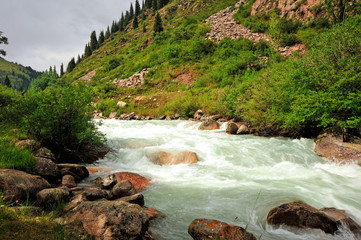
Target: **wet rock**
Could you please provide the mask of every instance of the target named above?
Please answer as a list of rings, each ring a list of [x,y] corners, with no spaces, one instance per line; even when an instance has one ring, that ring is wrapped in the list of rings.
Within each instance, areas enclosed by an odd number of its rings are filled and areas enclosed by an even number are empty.
[[[38,204],[41,206],[47,207],[51,207],[60,202],[68,202],[70,196],[70,192],[68,190],[61,188],[52,188],[48,189],[45,189],[38,192],[36,196]]]
[[[165,218],[166,216],[165,214],[153,208],[149,208],[143,207],[144,210],[147,214],[150,221],[155,219],[158,218]]]
[[[323,212],[304,203],[300,201],[297,202],[283,204],[275,208],[271,209],[267,217],[268,224],[273,225],[280,225],[284,224],[290,226],[292,226],[305,229],[308,228],[320,229],[326,233],[334,234],[338,229],[336,220],[331,218]]]
[[[110,189],[117,183],[117,179],[115,175],[116,174],[112,174],[106,177],[102,178],[100,178],[100,177],[94,180],[93,183],[100,185],[102,188],[106,189]]]
[[[81,224],[81,225],[88,234],[94,235],[96,239],[118,240],[125,239],[143,239],[149,225],[149,220],[147,215],[141,207],[137,205],[125,202],[105,201],[101,201],[97,202],[83,202],[68,212],[66,219],[70,224],[76,222]]]
[[[0,169],[0,188],[3,191],[3,195],[6,201],[27,200],[28,195],[31,199],[35,199],[37,193],[42,190],[50,187],[50,184],[44,179],[39,176],[29,174],[21,171],[9,169]]]
[[[112,119],[116,117],[117,113],[118,112],[112,112],[109,114],[109,118]]]
[[[249,134],[250,132],[249,128],[245,125],[241,125],[237,131],[236,134],[240,135]]]
[[[72,197],[70,200],[69,204],[67,204],[66,208],[64,210],[65,212],[69,212],[72,209],[76,207],[82,203],[82,202],[89,201],[86,197],[84,193],[83,194],[79,194]]]
[[[41,158],[37,157],[36,159],[35,168],[35,172],[42,177],[49,181],[53,181],[59,178],[60,174],[59,168],[58,167],[52,160],[45,158]]]
[[[63,175],[62,182],[62,186],[68,187],[69,188],[73,188],[77,186],[77,185],[73,176],[71,175],[65,175],[64,177]]]
[[[198,109],[195,113],[193,118],[196,120],[200,120],[203,116],[204,114],[202,110],[200,109]]]
[[[39,149],[40,147],[40,143],[32,139],[25,139],[27,140],[23,140],[16,143],[16,146],[21,149],[27,149],[33,151],[35,151]]]
[[[135,173],[125,172],[116,172],[118,173],[114,173],[114,174],[118,183],[124,180],[129,180],[137,191],[139,192],[143,191],[151,184],[151,180],[144,177],[140,175]]]
[[[187,164],[196,164],[199,160],[196,153],[192,152],[182,152],[173,154],[165,152],[155,152],[151,157],[151,161],[156,164],[161,165],[168,165]]]
[[[196,219],[189,225],[188,232],[192,237],[193,239],[197,240],[220,239],[227,239],[248,240],[258,240],[255,236],[247,231],[241,227],[227,224],[227,223],[209,219]]]
[[[239,124],[238,124],[234,122],[228,122],[227,125],[226,132],[230,134],[237,134],[237,132],[239,128]]]
[[[338,227],[339,226],[343,224],[345,225],[348,230],[349,228],[352,232],[356,232],[357,231],[360,238],[361,238],[361,226],[354,221],[354,220],[347,216],[345,210],[342,210],[334,208],[323,208],[319,210],[330,218],[337,223]]]
[[[145,203],[144,198],[144,196],[143,195],[138,193],[139,194],[135,194],[130,196],[123,197],[115,200],[116,201],[121,201],[130,203],[139,205],[139,206],[143,207]]]
[[[132,184],[129,180],[125,180],[118,182],[111,190],[109,195],[109,199],[116,199],[124,197],[133,195],[137,193],[137,192]]]
[[[77,164],[57,164],[58,167],[62,176],[69,175],[73,176],[77,182],[78,182],[85,178],[89,176],[89,174],[88,170],[84,166]]]
[[[198,129],[201,130],[213,130],[220,129],[220,124],[217,122],[209,118],[206,119],[206,120],[202,122],[202,123],[199,127]]]
[[[92,186],[83,186],[79,187],[71,188],[70,190],[73,195],[83,195],[85,196],[87,200],[92,201],[99,199],[106,198],[108,198],[108,192],[98,187]]]

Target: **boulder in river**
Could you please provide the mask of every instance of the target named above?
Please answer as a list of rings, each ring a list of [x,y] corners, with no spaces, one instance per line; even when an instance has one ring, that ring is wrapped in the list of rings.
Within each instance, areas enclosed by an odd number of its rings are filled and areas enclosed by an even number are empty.
[[[85,166],[84,166],[77,164],[57,164],[58,167],[62,176],[69,175],[73,176],[77,182],[89,176],[89,173]]]
[[[50,188],[50,184],[44,179],[39,176],[29,174],[21,171],[10,169],[0,169],[0,189],[2,189],[4,198],[7,201],[26,200],[28,196],[32,199],[34,199],[37,193],[42,190],[46,188]]]
[[[192,237],[195,240],[221,239],[225,239],[250,240],[258,240],[253,234],[248,232],[241,227],[232,225],[222,222],[216,220],[206,219],[196,219],[189,225],[188,232]]]
[[[116,199],[124,197],[133,195],[137,193],[132,183],[128,180],[124,180],[119,182],[111,189],[109,196],[109,199]]]
[[[198,129],[201,130],[215,130],[220,129],[220,124],[214,120],[213,120],[209,118],[207,118],[207,119],[203,121],[201,125],[200,125]]]
[[[120,182],[124,180],[129,180],[132,184],[138,193],[139,192],[143,191],[150,185],[151,181],[151,180],[144,177],[138,174],[129,172],[118,172],[114,174],[117,181],[118,182]]]
[[[328,209],[323,209],[319,210],[300,201],[284,204],[283,204],[270,210],[267,219],[268,224],[273,225],[282,225],[282,224],[295,227],[304,229],[311,228],[316,229],[320,229],[326,233],[333,234],[337,231],[341,220],[348,224],[348,227],[353,230],[361,229],[354,221],[346,216],[343,210],[339,210],[335,209],[332,210]]]
[[[239,128],[239,124],[234,122],[228,122],[227,125],[226,132],[230,134],[237,134],[237,132]]]
[[[149,219],[147,214],[140,206],[126,202],[108,201],[89,202],[85,201],[69,211],[66,218],[69,223],[80,223],[84,230],[89,234],[95,236],[95,239],[117,240],[128,239],[143,239],[149,226]]]
[[[196,120],[200,120],[203,116],[204,114],[202,110],[200,109],[199,109],[194,113],[194,117],[192,117]]]
[[[182,152],[174,154],[169,153],[165,152],[155,152],[151,157],[152,162],[159,165],[168,165],[187,164],[194,164],[198,162],[199,160],[196,153],[192,152]]]

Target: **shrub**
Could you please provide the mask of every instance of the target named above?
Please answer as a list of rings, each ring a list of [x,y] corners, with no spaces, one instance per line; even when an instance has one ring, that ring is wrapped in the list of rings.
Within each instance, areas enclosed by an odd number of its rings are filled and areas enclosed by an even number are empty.
[[[280,41],[281,46],[285,47],[286,46],[292,46],[298,43],[300,43],[300,41],[295,34],[285,34],[281,36],[281,43]]]
[[[216,48],[216,46],[214,42],[210,40],[206,40],[196,39],[193,41],[192,41],[190,49],[190,53],[194,60],[195,59],[199,59],[203,57],[203,56],[214,52]]]
[[[113,58],[112,59],[111,58],[105,66],[105,70],[107,71],[110,71],[116,68],[120,65],[121,61],[119,60],[121,59]]]

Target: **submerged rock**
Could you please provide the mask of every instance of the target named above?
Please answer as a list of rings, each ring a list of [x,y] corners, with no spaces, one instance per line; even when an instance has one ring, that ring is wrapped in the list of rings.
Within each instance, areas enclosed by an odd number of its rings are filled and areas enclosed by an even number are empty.
[[[196,219],[189,225],[188,232],[192,237],[195,240],[221,239],[240,240],[258,240],[255,236],[247,231],[241,227],[232,225],[222,222],[214,220],[208,219]]]
[[[291,203],[283,204],[275,208],[271,209],[267,217],[268,224],[273,225],[282,225],[282,224],[295,227],[304,229],[311,228],[316,229],[320,229],[326,233],[335,234],[338,229],[338,227],[342,221],[347,224],[350,230],[355,230],[360,228],[354,221],[346,216],[344,210],[331,209],[327,208],[319,210],[310,206],[303,202],[298,201]]]
[[[196,153],[192,152],[182,152],[174,154],[169,153],[165,152],[155,152],[151,157],[151,161],[156,164],[161,165],[168,165],[187,164],[196,164],[199,160]]]
[[[165,214],[153,208],[149,208],[143,207],[144,210],[147,214],[150,221],[155,219],[156,218],[165,218],[166,216]]]
[[[213,120],[209,118],[202,122],[202,123],[199,127],[198,129],[201,130],[215,130],[220,129],[220,124],[214,120]]]
[[[30,199],[34,199],[37,193],[42,190],[46,188],[50,188],[50,184],[44,179],[39,176],[29,174],[21,171],[9,169],[0,169],[0,189],[2,189],[5,200],[7,201],[26,200],[29,196]]]
[[[145,211],[139,206],[125,202],[103,201],[96,202],[83,202],[68,212],[66,219],[70,223],[80,223],[83,228],[87,233],[95,236],[95,239],[118,240],[127,239],[143,239],[144,236],[149,226],[149,218]]]

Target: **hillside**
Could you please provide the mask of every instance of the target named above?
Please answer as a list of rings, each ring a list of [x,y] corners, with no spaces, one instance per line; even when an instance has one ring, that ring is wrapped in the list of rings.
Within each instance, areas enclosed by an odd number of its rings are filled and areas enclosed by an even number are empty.
[[[19,90],[20,89],[26,90],[29,87],[31,80],[39,76],[41,73],[34,70],[30,67],[25,67],[19,64],[10,62],[2,58],[0,58],[0,84],[1,82],[2,84],[5,79],[7,75],[8,76],[10,80],[13,87],[14,88]]]
[[[301,129],[310,125],[317,129],[324,115],[317,116],[312,120],[303,119],[300,127],[279,119],[274,112],[267,113],[279,100],[264,102],[269,107],[257,106],[249,96],[255,93],[252,88],[265,87],[264,91],[273,89],[262,85],[259,80],[266,74],[290,68],[294,61],[301,61],[305,53],[317,45],[317,39],[327,35],[332,25],[331,19],[325,18],[326,8],[318,1],[274,1],[271,5],[263,1],[242,1],[232,0],[194,1],[176,0],[159,10],[163,23],[164,31],[156,34],[152,31],[156,12],[151,9],[146,9],[144,22],[138,16],[139,28],[133,29],[131,21],[124,31],[113,33],[91,56],[84,59],[71,72],[64,75],[62,79],[70,81],[84,81],[94,90],[97,111],[107,117],[112,112],[117,116],[133,112],[141,116],[158,117],[164,115],[174,116],[179,115],[186,118],[191,117],[197,109],[202,109],[206,114],[246,120],[262,128],[271,126],[279,134],[286,128],[289,135],[300,134]],[[336,116],[336,120],[327,120],[323,127],[334,125],[338,121]],[[287,111],[286,115],[292,114],[288,105],[279,111]],[[139,78],[138,73],[144,70],[148,73]],[[120,101],[125,102],[126,106],[118,107],[125,104],[116,105]],[[262,97],[263,93],[259,93],[257,97]],[[139,80],[134,82],[134,78]]]

